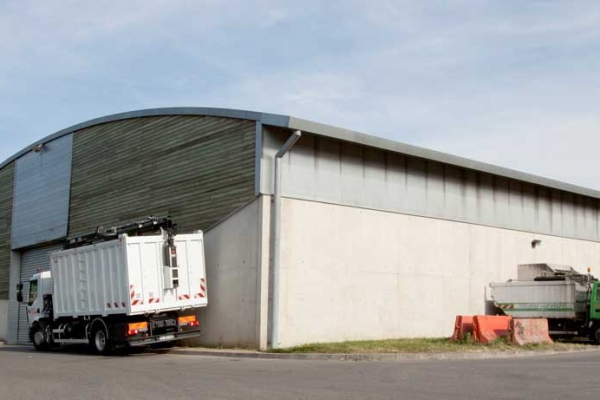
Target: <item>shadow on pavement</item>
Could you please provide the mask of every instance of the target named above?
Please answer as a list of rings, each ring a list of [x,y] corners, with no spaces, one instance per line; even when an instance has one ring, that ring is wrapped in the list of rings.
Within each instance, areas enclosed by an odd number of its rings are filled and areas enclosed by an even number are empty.
[[[36,351],[34,347],[29,345],[2,345],[0,348],[0,353],[20,353],[43,354],[49,354],[58,355],[62,354],[67,355],[90,356],[97,356],[87,345],[69,345],[43,351]],[[112,354],[106,357],[124,357],[140,355],[156,355],[168,353],[168,350],[147,348],[124,348],[120,349],[116,349]]]

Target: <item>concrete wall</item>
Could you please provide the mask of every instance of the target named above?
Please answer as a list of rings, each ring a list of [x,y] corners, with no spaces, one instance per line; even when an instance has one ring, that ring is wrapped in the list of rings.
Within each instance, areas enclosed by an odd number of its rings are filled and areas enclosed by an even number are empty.
[[[516,266],[521,263],[544,262],[571,265],[582,272],[590,265],[600,274],[600,243],[591,242],[400,214],[299,200],[284,199],[282,215],[282,237],[280,307],[280,347],[312,342],[428,336],[433,337],[450,336],[455,314],[485,313],[486,290],[490,281],[504,281],[517,276]],[[532,239],[542,240],[542,245],[532,250]]]
[[[7,335],[8,311],[9,301],[7,300],[0,300],[0,341],[7,341]]]
[[[200,325],[203,331],[201,338],[195,343],[207,346],[247,347],[254,348],[260,347],[260,292],[259,287],[261,276],[259,267],[260,259],[260,228],[259,224],[261,200],[257,199],[234,213],[205,233],[205,248],[207,275],[208,307],[199,312]]]

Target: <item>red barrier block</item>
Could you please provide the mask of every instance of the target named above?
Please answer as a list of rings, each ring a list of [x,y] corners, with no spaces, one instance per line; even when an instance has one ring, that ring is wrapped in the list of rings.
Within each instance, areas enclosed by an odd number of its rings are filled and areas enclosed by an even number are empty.
[[[454,332],[451,338],[450,337],[450,341],[456,341],[463,340],[468,333],[473,337],[473,316],[457,315],[455,321]]]
[[[546,318],[519,318],[517,319],[513,319],[511,323],[511,339],[512,343],[521,346],[529,344],[549,343],[553,343],[553,342],[549,335],[548,322]]]
[[[476,341],[483,344],[491,343],[501,337],[510,335],[510,324],[513,317],[505,316],[497,316],[479,315],[474,317],[473,330],[473,335]]]

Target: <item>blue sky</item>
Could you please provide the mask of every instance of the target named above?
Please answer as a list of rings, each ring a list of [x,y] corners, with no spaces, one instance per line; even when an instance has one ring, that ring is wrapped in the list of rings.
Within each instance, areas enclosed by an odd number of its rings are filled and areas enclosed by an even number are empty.
[[[56,0],[50,1],[0,0],[0,160],[47,135],[79,122],[117,112],[156,107],[197,106],[235,108],[292,115],[492,163],[600,190],[600,112],[600,3],[594,1],[510,0],[353,1],[149,0],[105,1]]]

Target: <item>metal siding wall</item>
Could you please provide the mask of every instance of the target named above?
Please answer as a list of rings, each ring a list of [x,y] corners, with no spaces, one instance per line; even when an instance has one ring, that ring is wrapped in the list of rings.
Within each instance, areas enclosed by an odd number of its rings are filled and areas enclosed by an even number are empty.
[[[445,219],[529,232],[596,241],[600,241],[598,216],[600,205],[598,200],[514,180],[385,151],[305,133],[300,140],[284,160],[282,190],[283,195],[288,197],[332,203]],[[291,133],[282,129],[264,126],[261,180],[261,192],[268,194],[272,193],[272,157]]]
[[[9,325],[16,326],[17,332],[16,338],[18,344],[30,344],[28,334],[29,324],[26,312],[26,304],[29,294],[29,279],[39,270],[46,270],[50,269],[50,253],[62,249],[62,245],[55,245],[46,247],[29,250],[22,253],[21,258],[21,264],[20,279],[24,284],[24,288],[23,293],[24,303],[18,304],[18,321],[9,321]]]
[[[179,225],[181,233],[210,227],[231,212],[255,197],[255,121],[209,117],[187,116],[170,116],[140,118],[109,123],[89,128],[75,133],[73,156],[73,168],[69,230],[70,236],[88,232],[100,224],[107,226],[149,215],[170,214]]]
[[[14,206],[12,221],[12,248],[17,249],[60,238],[65,237],[67,233],[69,202],[69,193],[71,177],[72,135],[68,135],[45,144],[43,150],[38,153],[31,151],[20,158],[16,161],[15,172]]]
[[[14,162],[0,170],[0,299],[4,300],[8,299],[9,287],[10,266],[11,240],[11,226],[12,220],[13,198],[14,176]]]

